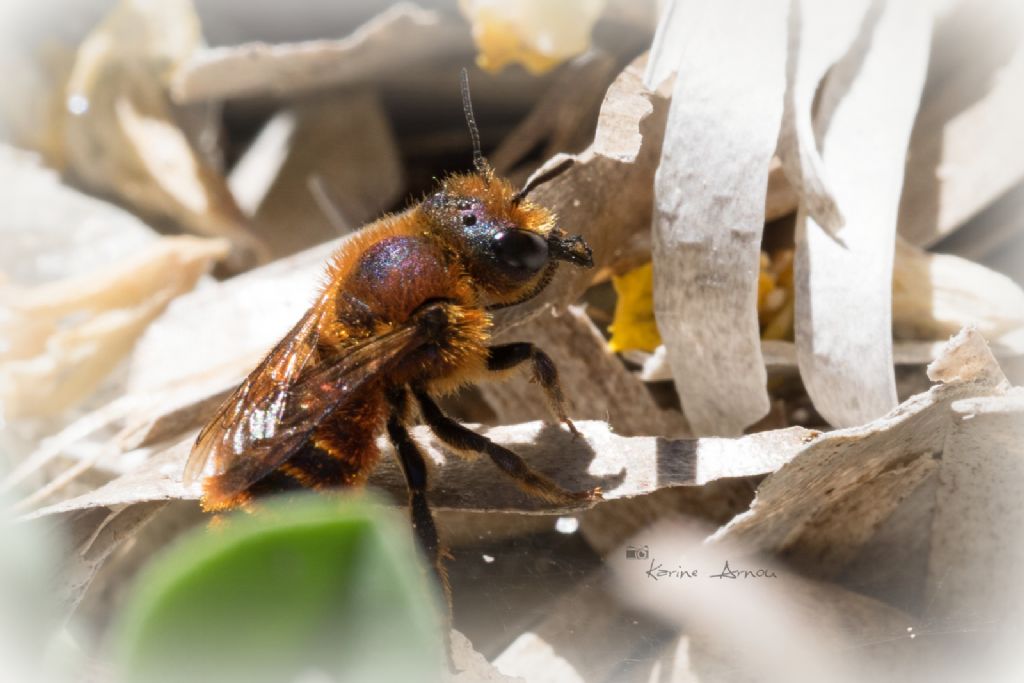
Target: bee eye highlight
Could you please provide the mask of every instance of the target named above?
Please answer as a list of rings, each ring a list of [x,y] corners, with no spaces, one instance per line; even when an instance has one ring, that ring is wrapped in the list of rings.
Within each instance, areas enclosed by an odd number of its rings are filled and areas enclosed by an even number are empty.
[[[477,220],[476,216],[473,214],[465,214],[462,218],[462,224],[467,227],[470,227],[476,224]]]
[[[534,233],[522,230],[511,229],[498,232],[493,238],[493,246],[495,255],[505,265],[519,270],[536,271],[542,268],[548,262],[548,244],[544,238]]]

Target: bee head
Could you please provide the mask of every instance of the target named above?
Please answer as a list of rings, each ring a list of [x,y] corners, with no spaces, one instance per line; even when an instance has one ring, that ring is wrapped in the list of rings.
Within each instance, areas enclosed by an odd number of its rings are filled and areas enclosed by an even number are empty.
[[[426,198],[421,207],[433,234],[441,239],[463,264],[491,309],[509,306],[528,300],[540,292],[553,276],[559,262],[566,261],[578,266],[593,267],[591,249],[580,235],[571,236],[556,227],[554,213],[528,200],[525,195],[532,189],[531,183],[518,191],[506,180],[497,176],[481,152],[480,139],[472,109],[467,72],[463,69],[461,75],[462,99],[473,146],[474,172],[452,175],[443,181],[438,191]]]
[[[555,216],[549,210],[526,199],[507,181],[489,172],[454,175],[444,181],[439,191],[427,197],[421,206],[433,232],[461,262],[491,307],[501,307],[525,301],[538,293],[552,277],[559,262],[566,261],[578,266],[589,267],[593,265],[590,248],[580,235],[570,236],[555,226]]]

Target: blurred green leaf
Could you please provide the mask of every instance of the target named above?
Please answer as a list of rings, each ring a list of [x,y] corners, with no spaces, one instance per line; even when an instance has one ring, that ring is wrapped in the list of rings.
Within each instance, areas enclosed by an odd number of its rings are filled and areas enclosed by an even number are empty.
[[[415,553],[407,522],[394,511],[361,498],[357,500],[305,496],[270,503],[253,516],[231,516],[223,527],[195,533],[173,547],[140,576],[134,595],[120,622],[116,642],[123,680],[133,683],[176,681],[244,681],[248,683],[298,681],[438,681],[443,662],[442,623],[436,597]]]

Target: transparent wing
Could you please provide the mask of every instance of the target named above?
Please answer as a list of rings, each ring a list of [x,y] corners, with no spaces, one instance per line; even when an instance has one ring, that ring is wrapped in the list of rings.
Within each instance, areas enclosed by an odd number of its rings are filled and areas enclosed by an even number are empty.
[[[186,465],[184,476],[186,483],[196,481],[212,458],[216,473],[222,475],[219,488],[226,494],[243,491],[281,465],[308,440],[320,422],[358,389],[376,377],[396,360],[421,344],[416,325],[411,322],[386,334],[368,339],[352,347],[345,354],[324,359],[318,357],[317,346],[321,306],[314,306],[218,409],[215,415],[198,436]]]

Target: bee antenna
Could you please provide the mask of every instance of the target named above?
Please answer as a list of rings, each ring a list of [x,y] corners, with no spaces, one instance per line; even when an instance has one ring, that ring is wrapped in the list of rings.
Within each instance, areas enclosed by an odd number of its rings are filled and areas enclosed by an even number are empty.
[[[491,170],[489,164],[482,153],[480,136],[473,111],[470,92],[468,72],[466,68],[462,68],[460,78],[461,91],[464,113],[471,138],[473,149],[473,164],[477,172],[486,179],[490,178]]]

